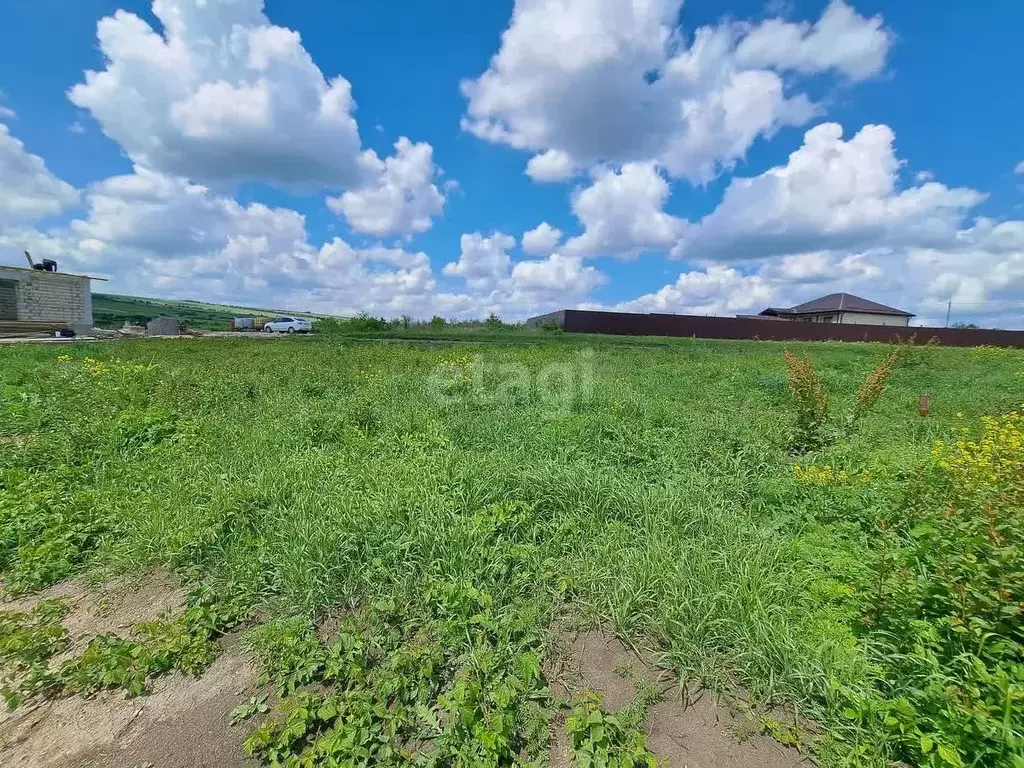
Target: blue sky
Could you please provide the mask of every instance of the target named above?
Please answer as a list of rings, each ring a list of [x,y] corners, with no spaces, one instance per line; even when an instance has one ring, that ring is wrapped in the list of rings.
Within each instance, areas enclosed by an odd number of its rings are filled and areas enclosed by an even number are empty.
[[[22,249],[110,279],[110,290],[346,313],[519,317],[568,306],[730,315],[846,290],[918,313],[921,323],[942,320],[949,300],[959,321],[1024,328],[1024,176],[1022,136],[1024,64],[1014,32],[1024,27],[1024,5],[1006,0],[922,12],[918,2],[712,2],[708,0],[548,0],[350,3],[237,0],[37,0],[11,4],[0,38],[0,263],[20,263]]]

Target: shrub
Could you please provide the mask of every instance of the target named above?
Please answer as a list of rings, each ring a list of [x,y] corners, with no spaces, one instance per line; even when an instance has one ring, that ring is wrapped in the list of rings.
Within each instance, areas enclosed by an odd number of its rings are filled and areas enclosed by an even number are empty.
[[[387,320],[370,316],[365,313],[361,313],[353,318],[323,318],[315,320],[314,331],[321,335],[331,335],[353,333],[381,333],[396,328],[402,328],[403,320],[398,320],[391,324]]]
[[[877,690],[883,703],[859,702],[858,709],[877,709],[900,759],[920,766],[1020,766],[1024,747],[1024,430],[1024,413],[985,418],[980,439],[961,439],[950,445],[940,441],[934,447],[932,464],[915,480],[903,504],[895,509],[891,520],[879,521],[880,542],[873,567],[876,583],[862,590],[862,631],[868,634],[883,672]]]
[[[561,333],[564,331],[553,321],[547,320],[549,321],[544,321],[538,324],[537,327],[541,332],[548,333]]]
[[[320,318],[315,320],[313,325],[313,329],[317,334],[324,335],[336,334],[342,331],[344,321],[334,318]]]
[[[389,329],[389,323],[384,319],[370,316],[365,313],[361,313],[347,322],[350,330],[360,332],[381,332]]]

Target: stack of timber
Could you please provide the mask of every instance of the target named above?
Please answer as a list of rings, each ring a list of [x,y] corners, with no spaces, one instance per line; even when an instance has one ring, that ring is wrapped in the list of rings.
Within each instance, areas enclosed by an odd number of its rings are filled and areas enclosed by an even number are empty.
[[[59,331],[69,327],[66,322],[58,321],[16,320],[0,320],[0,336],[9,337],[24,337],[45,335],[50,336]]]

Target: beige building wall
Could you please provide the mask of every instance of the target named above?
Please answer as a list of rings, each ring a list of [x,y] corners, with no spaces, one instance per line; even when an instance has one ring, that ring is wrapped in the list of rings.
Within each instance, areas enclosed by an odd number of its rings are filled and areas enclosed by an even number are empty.
[[[90,279],[82,276],[22,269],[0,268],[0,296],[9,295],[13,285],[15,301],[15,320],[48,320],[66,322],[70,325],[85,328],[92,327],[93,321]],[[1,297],[0,307],[4,306]]]
[[[855,324],[885,326],[895,326],[908,327],[910,318],[903,316],[855,312],[844,312],[842,316],[841,322],[845,324]]]

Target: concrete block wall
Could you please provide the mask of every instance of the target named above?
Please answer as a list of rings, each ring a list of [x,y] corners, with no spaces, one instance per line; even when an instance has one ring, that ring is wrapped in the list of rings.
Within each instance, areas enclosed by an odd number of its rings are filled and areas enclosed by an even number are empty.
[[[84,328],[91,327],[93,323],[90,279],[57,273],[38,272],[29,274],[28,278],[19,282],[17,288],[18,319],[29,320],[51,320],[67,322],[73,326]]]
[[[181,321],[176,318],[164,317],[159,317],[151,320],[146,324],[147,335],[170,335],[177,336],[180,332]]]

